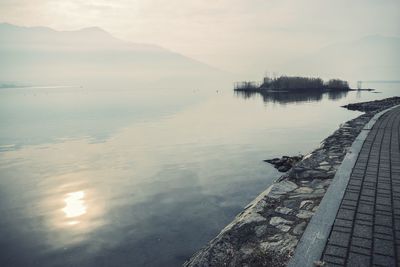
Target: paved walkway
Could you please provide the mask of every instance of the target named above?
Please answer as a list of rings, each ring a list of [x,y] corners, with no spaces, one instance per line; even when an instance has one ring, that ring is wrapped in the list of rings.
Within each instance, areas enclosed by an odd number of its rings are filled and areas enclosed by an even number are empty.
[[[363,145],[353,170],[322,257],[328,266],[395,266],[400,267],[400,151],[399,142],[400,120],[400,108],[395,108],[379,118],[368,135]]]

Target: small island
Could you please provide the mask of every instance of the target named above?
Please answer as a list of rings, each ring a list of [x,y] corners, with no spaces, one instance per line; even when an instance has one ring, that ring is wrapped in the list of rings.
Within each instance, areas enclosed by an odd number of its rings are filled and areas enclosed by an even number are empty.
[[[355,89],[351,89],[347,81],[342,80],[338,79],[331,79],[326,82],[319,78],[306,77],[290,76],[281,76],[276,78],[265,77],[261,83],[255,82],[251,82],[247,81],[235,83],[234,88],[235,91],[256,92],[293,92],[320,91],[324,92],[329,91],[350,91]]]

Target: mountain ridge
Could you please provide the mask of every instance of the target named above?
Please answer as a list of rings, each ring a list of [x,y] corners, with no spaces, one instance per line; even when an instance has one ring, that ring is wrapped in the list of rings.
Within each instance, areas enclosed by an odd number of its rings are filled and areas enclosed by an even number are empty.
[[[54,82],[96,80],[106,79],[139,83],[142,86],[158,84],[163,87],[170,83],[174,86],[185,80],[184,84],[209,83],[218,80],[218,76],[228,75],[227,73],[199,61],[171,51],[156,45],[139,43],[127,42],[114,37],[104,30],[98,27],[89,27],[74,31],[59,31],[46,27],[29,27],[19,26],[7,23],[0,23],[0,57],[4,59],[0,64],[3,70],[0,74],[0,80],[7,81],[11,80],[33,83],[37,81],[43,82],[47,79],[54,79]],[[49,73],[53,74],[44,78],[39,77]]]

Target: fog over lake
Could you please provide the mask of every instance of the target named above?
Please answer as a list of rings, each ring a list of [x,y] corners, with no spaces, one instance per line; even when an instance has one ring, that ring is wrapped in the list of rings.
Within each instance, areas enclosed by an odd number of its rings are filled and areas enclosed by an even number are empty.
[[[348,103],[387,97],[397,94],[396,84],[373,84],[382,93],[350,92],[337,95],[322,94],[305,96],[291,95],[236,95],[229,87],[216,90],[177,89],[161,90],[119,89],[73,88],[13,88],[0,90],[0,210],[3,215],[0,220],[0,233],[2,248],[0,259],[2,266],[140,266],[177,266],[213,237],[243,209],[253,198],[266,189],[279,174],[275,169],[261,160],[286,154],[291,155],[310,152],[314,148],[341,123],[360,114],[339,107]]]

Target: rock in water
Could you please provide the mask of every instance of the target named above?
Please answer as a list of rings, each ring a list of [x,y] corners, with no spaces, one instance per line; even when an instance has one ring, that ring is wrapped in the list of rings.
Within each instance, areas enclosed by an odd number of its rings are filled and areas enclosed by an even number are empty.
[[[298,155],[300,156],[295,156],[291,157],[287,156],[283,156],[282,158],[276,158],[267,160],[263,160],[273,165],[280,172],[286,172],[292,168],[295,164],[303,159],[303,155]]]

